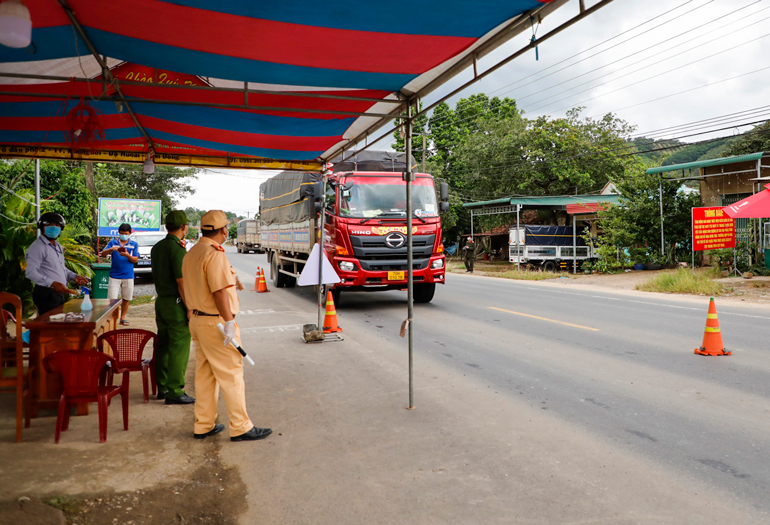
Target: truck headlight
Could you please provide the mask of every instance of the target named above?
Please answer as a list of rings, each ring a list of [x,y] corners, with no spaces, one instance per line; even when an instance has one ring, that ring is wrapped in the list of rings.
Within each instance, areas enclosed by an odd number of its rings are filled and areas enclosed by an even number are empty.
[[[349,272],[355,271],[358,269],[357,268],[355,264],[351,262],[346,261],[342,261],[338,263],[339,270]]]
[[[438,260],[434,260],[431,264],[431,269],[440,269],[444,267],[444,260],[442,259],[436,259]]]

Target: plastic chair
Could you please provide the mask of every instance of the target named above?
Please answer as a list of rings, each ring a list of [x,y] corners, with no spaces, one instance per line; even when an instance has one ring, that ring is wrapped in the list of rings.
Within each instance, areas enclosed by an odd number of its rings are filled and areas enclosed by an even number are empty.
[[[22,442],[22,416],[24,416],[24,427],[29,429],[30,423],[29,407],[31,392],[31,377],[34,367],[24,364],[25,360],[29,361],[28,357],[24,355],[24,344],[22,338],[22,323],[15,320],[22,318],[22,308],[20,298],[16,295],[5,292],[0,292],[0,309],[7,305],[11,305],[15,311],[15,316],[3,308],[3,321],[0,327],[0,389],[5,390],[14,389],[16,394],[16,442]],[[13,319],[16,325],[15,332],[15,340],[11,340],[8,336],[6,327],[8,318]]]
[[[149,403],[148,384],[148,368],[151,374],[152,394],[155,395],[157,390],[155,372],[155,357],[158,341],[157,334],[146,330],[138,329],[122,329],[104,333],[97,338],[97,349],[101,352],[105,352],[105,342],[108,344],[117,363],[117,368],[110,371],[107,384],[112,385],[113,373],[123,373],[123,382],[128,390],[130,372],[142,371],[144,402]],[[152,338],[153,354],[151,359],[142,359],[143,350]]]
[[[50,373],[58,372],[62,379],[63,389],[59,404],[55,434],[55,443],[59,443],[61,432],[68,429],[70,413],[70,403],[97,402],[98,406],[100,443],[105,442],[107,433],[107,419],[109,402],[115,395],[120,394],[122,403],[124,430],[128,430],[128,394],[127,383],[119,386],[101,386],[98,381],[105,367],[110,365],[113,369],[117,367],[117,361],[106,354],[90,350],[65,350],[51,353],[43,359],[44,368]]]

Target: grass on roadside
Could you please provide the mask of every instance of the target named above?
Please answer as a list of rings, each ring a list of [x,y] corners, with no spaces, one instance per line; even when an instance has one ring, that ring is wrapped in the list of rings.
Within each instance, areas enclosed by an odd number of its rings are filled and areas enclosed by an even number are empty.
[[[155,295],[141,295],[136,297],[130,301],[130,306],[135,306],[147,304],[154,303],[155,299]]]
[[[653,292],[691,294],[699,295],[718,296],[724,294],[724,289],[721,284],[713,281],[706,272],[698,272],[694,273],[689,269],[679,269],[675,271],[661,273],[636,286],[637,290]]]

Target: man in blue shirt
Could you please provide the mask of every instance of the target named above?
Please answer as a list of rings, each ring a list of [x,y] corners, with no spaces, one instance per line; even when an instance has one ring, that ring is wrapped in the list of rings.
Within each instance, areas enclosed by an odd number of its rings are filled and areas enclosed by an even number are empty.
[[[26,255],[27,266],[25,274],[35,285],[33,292],[33,301],[40,316],[61,305],[66,301],[67,294],[77,295],[77,291],[67,288],[67,282],[74,281],[81,286],[87,285],[87,278],[77,275],[66,267],[62,247],[56,240],[60,235],[66,223],[63,217],[57,213],[49,212],[41,215],[38,224],[41,234],[27,250]]]
[[[109,275],[108,294],[108,299],[115,300],[120,295],[122,299],[120,325],[130,325],[126,318],[128,307],[133,296],[134,282],[134,264],[138,261],[139,255],[138,244],[129,238],[133,228],[129,224],[122,223],[118,229],[119,237],[110,241],[101,253],[102,258],[111,254],[111,267]]]

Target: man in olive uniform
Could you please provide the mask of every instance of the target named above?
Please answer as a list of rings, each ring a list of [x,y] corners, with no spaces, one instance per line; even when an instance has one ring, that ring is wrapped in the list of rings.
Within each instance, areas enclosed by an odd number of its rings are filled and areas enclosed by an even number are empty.
[[[196,392],[194,438],[202,439],[223,431],[225,425],[216,423],[218,396],[221,389],[229,419],[229,430],[231,441],[251,441],[265,438],[272,433],[272,429],[255,427],[249,418],[246,409],[242,357],[232,341],[240,341],[240,333],[234,319],[240,308],[236,288],[242,289],[221,245],[228,239],[228,221],[224,211],[211,210],[201,218],[201,239],[188,253],[184,260],[182,268],[185,291],[190,318],[190,329],[196,352],[196,367],[195,386]],[[224,324],[224,336],[217,326],[218,322]]]
[[[168,234],[165,238],[154,245],[151,251],[152,274],[157,294],[155,305],[156,321],[158,333],[158,347],[156,357],[156,378],[158,390],[158,399],[165,399],[165,404],[193,404],[196,399],[184,393],[185,375],[189,359],[191,335],[189,329],[182,270],[183,259],[187,253],[183,241],[188,229],[185,211],[175,210],[168,213],[165,223]]]
[[[473,269],[476,252],[476,247],[473,238],[469,236],[466,244],[463,248],[464,252],[464,262],[466,269],[466,273],[473,273]]]

